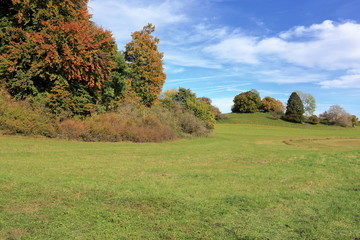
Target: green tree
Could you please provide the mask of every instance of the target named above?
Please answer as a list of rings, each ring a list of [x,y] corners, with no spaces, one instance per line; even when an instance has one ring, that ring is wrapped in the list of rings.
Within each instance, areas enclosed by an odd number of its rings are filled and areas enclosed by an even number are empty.
[[[232,107],[232,112],[237,113],[253,113],[259,111],[259,107],[261,106],[261,100],[258,92],[259,91],[253,90],[241,93],[234,97],[234,101],[233,99],[234,104]]]
[[[304,112],[306,116],[312,116],[314,113],[316,109],[316,102],[314,97],[310,94],[304,93],[300,91],[296,91],[296,92],[300,98],[303,104],[304,108]]]
[[[127,78],[129,75],[129,68],[125,61],[124,56],[121,52],[116,52],[115,57],[116,68],[110,73],[110,78],[105,81],[103,85],[102,103],[107,110],[115,109],[119,104],[124,99],[126,92],[129,88]]]
[[[154,104],[161,92],[166,76],[164,72],[162,59],[164,54],[158,51],[158,47],[159,39],[151,35],[155,30],[155,26],[149,23],[148,25],[144,27],[141,31],[137,31],[132,34],[132,41],[126,44],[125,51],[125,59],[129,64],[130,70],[131,89],[140,97],[143,104],[149,107]]]
[[[287,104],[287,106],[285,115],[284,119],[288,121],[299,123],[303,122],[304,118],[303,113],[304,115],[304,107],[302,102],[300,98],[296,92],[293,92],[289,98]]]
[[[184,108],[193,112],[196,117],[201,120],[205,122],[207,129],[213,129],[215,125],[215,114],[212,105],[210,104],[211,100],[207,98],[202,98],[198,99],[195,93],[193,93],[190,89],[180,88],[177,91],[176,89],[165,91],[162,95],[162,103],[164,107],[170,108],[174,108],[176,104],[180,104]]]

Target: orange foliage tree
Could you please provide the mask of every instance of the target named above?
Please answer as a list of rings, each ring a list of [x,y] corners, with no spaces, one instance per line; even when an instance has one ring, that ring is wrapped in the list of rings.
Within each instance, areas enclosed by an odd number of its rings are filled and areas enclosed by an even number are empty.
[[[55,0],[39,1],[21,0],[5,0],[0,9],[0,13],[4,16],[0,21],[0,26],[4,29],[0,33],[0,80],[12,95],[21,100],[30,96],[38,97],[47,102],[48,106],[57,113],[64,110],[76,114],[87,114],[94,110],[97,103],[101,102],[104,82],[111,80],[111,72],[116,68],[115,55],[117,51],[115,42],[111,33],[97,26],[91,20],[87,8],[87,0]]]
[[[283,104],[280,101],[268,96],[262,99],[260,109],[261,110],[265,112],[284,112],[285,108]]]
[[[132,34],[132,41],[127,44],[125,48],[125,60],[129,63],[130,71],[130,87],[141,99],[141,101],[144,105],[149,107],[154,104],[161,92],[166,76],[163,70],[163,53],[159,52],[157,44],[159,43],[159,39],[151,35],[155,30],[155,26],[149,23],[148,25],[144,27],[141,31],[137,31]]]

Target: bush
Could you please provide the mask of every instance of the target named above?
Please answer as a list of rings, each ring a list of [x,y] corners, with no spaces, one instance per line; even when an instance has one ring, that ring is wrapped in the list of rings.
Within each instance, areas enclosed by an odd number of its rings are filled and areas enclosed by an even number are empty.
[[[173,108],[181,106],[182,110],[180,111],[190,111],[196,117],[201,121],[203,121],[207,129],[213,129],[215,125],[216,120],[215,119],[215,113],[211,104],[211,99],[204,97],[200,98],[196,98],[196,94],[189,89],[179,88],[179,90],[171,90],[165,91],[162,95],[161,102],[162,106],[172,111]],[[183,116],[176,115],[181,118]]]
[[[270,111],[270,113],[273,119],[277,119],[277,120],[282,118],[284,115],[285,114],[281,111],[276,112],[274,111]]]
[[[315,125],[320,123],[320,118],[315,115],[313,115],[309,117],[309,123],[314,124]]]
[[[98,141],[117,142],[121,141],[144,142],[157,142],[173,140],[179,137],[198,136],[208,136],[211,132],[205,117],[203,120],[195,116],[195,111],[202,117],[207,115],[203,114],[202,110],[211,107],[204,102],[198,105],[193,106],[194,112],[179,103],[173,102],[170,109],[165,108],[160,105],[156,105],[151,108],[147,108],[137,102],[131,102],[125,103],[119,106],[117,111],[94,114],[91,116],[75,116],[63,114],[55,119],[55,115],[50,114],[41,98],[35,98],[30,101],[14,101],[6,91],[1,91],[0,102],[0,129],[3,133],[12,134],[35,135],[40,135],[48,137],[57,137],[75,140],[86,141]]]
[[[134,118],[114,112],[103,113],[105,114],[94,115],[83,120],[79,119],[70,119],[63,121],[60,125],[60,129],[59,133],[61,137],[71,139],[95,142],[99,141],[116,142],[122,141],[143,142],[158,142],[172,140],[176,139],[176,136],[170,128],[162,123],[156,116],[152,115],[143,116],[142,118]]]
[[[55,137],[57,128],[57,122],[45,109],[41,107],[35,108],[31,106],[29,102],[23,101],[17,101],[13,100],[7,92],[3,90],[0,90],[0,129],[6,134],[38,135],[49,137]]]

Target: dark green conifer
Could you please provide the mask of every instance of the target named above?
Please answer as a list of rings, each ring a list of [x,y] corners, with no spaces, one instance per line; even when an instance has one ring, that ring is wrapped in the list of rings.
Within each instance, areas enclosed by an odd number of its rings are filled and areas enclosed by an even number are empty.
[[[287,103],[287,107],[285,115],[285,120],[293,122],[299,123],[303,122],[304,107],[302,102],[300,98],[296,92],[293,92],[290,97]]]

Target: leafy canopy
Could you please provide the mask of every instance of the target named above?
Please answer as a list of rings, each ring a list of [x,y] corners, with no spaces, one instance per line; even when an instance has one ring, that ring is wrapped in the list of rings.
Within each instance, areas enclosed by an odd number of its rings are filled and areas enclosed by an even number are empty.
[[[73,114],[87,114],[94,110],[97,103],[101,101],[103,84],[112,79],[110,75],[116,65],[115,61],[116,45],[111,33],[97,26],[91,21],[87,8],[87,0],[63,0],[33,1],[7,0],[0,8],[1,15],[0,24],[2,28],[0,35],[0,80],[12,95],[19,99],[24,99],[30,97],[41,97],[56,114],[62,111],[69,111]]]
[[[159,52],[157,46],[160,40],[157,38],[151,35],[155,30],[155,26],[149,23],[148,25],[144,27],[141,31],[137,31],[132,34],[132,41],[126,44],[125,51],[125,60],[129,63],[130,71],[130,85],[133,90],[140,98],[143,104],[149,107],[156,102],[160,93],[161,93],[162,87],[165,81],[166,75],[164,72],[162,57],[163,59],[163,53]]]
[[[253,90],[241,93],[236,96],[235,95],[234,101],[233,99],[234,104],[232,107],[232,112],[237,113],[253,113],[259,111],[259,108],[261,104],[261,100],[258,91],[257,91],[253,89]]]

